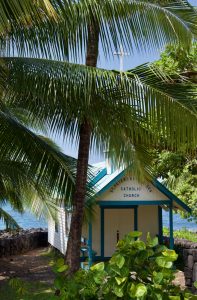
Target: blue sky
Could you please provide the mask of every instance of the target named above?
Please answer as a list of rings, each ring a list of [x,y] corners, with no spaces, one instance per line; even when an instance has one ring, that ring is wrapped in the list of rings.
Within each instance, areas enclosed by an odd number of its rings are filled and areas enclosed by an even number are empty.
[[[155,49],[150,52],[146,54],[142,53],[139,53],[135,52],[130,55],[125,57],[124,60],[124,69],[129,69],[141,64],[159,59],[161,53],[163,49]],[[117,56],[112,55],[112,59],[110,60],[106,60],[102,54],[102,51],[101,51],[98,67],[109,69],[119,69],[119,60]],[[63,144],[62,138],[55,138],[55,141],[59,144],[65,154],[70,155],[70,156],[77,157],[77,145],[72,145],[68,143],[67,144],[65,140]],[[94,163],[103,160],[103,156],[102,154],[94,153],[90,153],[90,163]],[[189,0],[189,1],[192,5],[197,6],[197,0]]]
[[[159,59],[162,49],[155,49],[150,52],[152,53],[143,54],[145,53],[138,53],[136,52],[129,56],[125,56],[124,61],[124,69],[129,69],[137,66],[144,63],[153,61]],[[101,55],[100,60],[98,67],[110,69],[119,69],[119,60],[117,56],[113,56],[115,57],[109,61],[106,61]],[[188,0],[193,6],[197,6],[197,0]]]
[[[197,0],[189,0],[189,1],[193,6],[197,6]]]

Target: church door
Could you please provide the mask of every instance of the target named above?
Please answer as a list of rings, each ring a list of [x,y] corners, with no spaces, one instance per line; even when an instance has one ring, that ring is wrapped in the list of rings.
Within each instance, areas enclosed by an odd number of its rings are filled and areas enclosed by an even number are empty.
[[[104,210],[104,256],[107,257],[111,257],[114,252],[116,248],[117,241],[122,238],[127,234],[132,231],[134,231],[134,209],[132,208],[108,208]]]

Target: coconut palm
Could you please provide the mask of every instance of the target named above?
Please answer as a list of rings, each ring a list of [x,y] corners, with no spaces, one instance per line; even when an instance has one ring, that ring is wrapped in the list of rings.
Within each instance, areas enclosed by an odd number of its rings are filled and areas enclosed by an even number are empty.
[[[6,229],[16,229],[20,227],[15,220],[4,208],[8,205],[15,211],[23,214],[25,210],[29,210],[38,218],[43,218],[47,220],[50,218],[56,219],[58,210],[61,205],[64,204],[68,206],[71,205],[71,198],[73,193],[72,188],[68,186],[59,188],[60,192],[58,190],[58,184],[55,183],[57,190],[50,188],[51,182],[43,181],[38,182],[39,172],[36,174],[32,171],[31,160],[31,156],[29,161],[13,158],[10,157],[10,153],[4,153],[0,161],[0,220],[4,222]],[[87,195],[87,200],[85,206],[86,210],[86,214],[84,217],[84,221],[88,222],[93,212],[92,207],[94,203],[92,195],[92,188],[89,188]],[[56,149],[56,151],[60,151],[57,146],[52,141],[45,137],[39,137],[49,144],[51,148]],[[75,170],[75,160],[63,154],[62,155],[65,160],[70,160],[69,164],[69,168],[71,172],[71,166],[73,165]],[[63,184],[63,180],[61,180],[61,184]],[[51,191],[55,191],[54,195]],[[57,180],[57,175],[55,177]]]
[[[50,18],[45,11],[40,19],[32,18],[30,25],[21,26],[15,19],[9,19],[9,30],[1,39],[1,45],[5,48],[4,62],[9,71],[5,76],[6,83],[2,77],[2,85],[7,100],[17,107],[27,110],[29,115],[33,120],[45,122],[50,130],[57,133],[63,132],[64,137],[77,137],[79,144],[75,191],[73,198],[73,210],[66,259],[72,273],[79,268],[80,242],[86,192],[88,161],[90,147],[104,145],[115,151],[116,156],[127,161],[137,153],[132,150],[140,150],[142,144],[146,146],[157,142],[157,136],[151,135],[150,124],[154,124],[162,131],[171,147],[176,148],[181,144],[188,148],[196,145],[196,115],[184,108],[194,95],[194,90],[186,95],[181,93],[175,94],[170,85],[162,83],[163,75],[146,65],[125,73],[96,69],[100,43],[107,58],[113,49],[119,50],[121,43],[126,50],[132,52],[136,48],[140,51],[162,46],[166,43],[182,43],[186,48],[197,33],[196,21],[197,13],[186,0],[143,1],[133,0],[116,0],[112,1],[90,0],[71,1],[67,0],[55,0],[51,2],[57,18]],[[86,66],[69,63],[68,59],[78,60],[80,57]],[[0,140],[4,141],[5,125],[0,125]],[[17,57],[11,59],[10,55],[14,50]],[[0,124],[6,124],[1,121],[4,116],[0,115]],[[42,175],[45,171],[44,164],[40,165],[43,169]],[[7,148],[7,139],[4,144]]]
[[[32,140],[28,142],[28,133],[25,138],[26,142],[30,144],[34,149],[31,154],[28,149],[28,155],[26,155],[26,149],[22,144],[17,146],[17,141],[12,140],[16,135],[18,139],[24,139],[24,130],[20,133],[10,126],[3,138],[1,148],[2,153],[0,161],[0,219],[4,221],[6,228],[17,228],[19,227],[15,220],[3,209],[5,205],[9,204],[16,211],[23,213],[25,208],[31,210],[37,217],[54,218],[56,217],[57,205],[60,205],[64,198],[69,199],[73,192],[75,176],[75,160],[65,155],[49,140],[32,132],[31,133]],[[10,147],[12,148],[12,142],[14,146],[11,152],[5,149],[6,135],[10,135]],[[61,189],[58,182],[58,175],[66,177],[61,182]],[[53,169],[48,170],[47,163],[54,161],[54,168],[51,163],[50,165]],[[46,171],[44,175],[42,175],[42,165],[46,167]],[[58,159],[55,157],[50,158],[50,152],[54,152]],[[68,176],[66,168],[69,168],[69,174]],[[73,181],[70,185],[71,178],[71,174]],[[62,175],[58,172],[62,169]],[[47,155],[43,154],[46,149]],[[40,140],[42,146],[38,145]],[[36,165],[38,162],[40,162],[40,166]],[[13,133],[9,134],[11,129]],[[33,158],[37,155],[37,159]]]
[[[50,1],[48,0],[40,0],[36,1],[36,5],[33,1],[27,0],[14,0],[10,1],[2,0],[0,2],[0,12],[1,16],[0,20],[1,34],[6,34],[10,29],[10,23],[14,21],[18,24],[25,26],[29,26],[33,21],[39,23],[39,21],[43,19],[43,14],[45,14],[49,17],[55,20],[57,16],[53,7]]]
[[[70,206],[73,195],[76,175],[76,159],[62,153],[60,148],[49,138],[36,134],[32,130],[36,131],[41,130],[47,132],[46,126],[39,120],[34,121],[27,113],[27,110],[10,106],[5,100],[7,106],[0,102],[1,108],[0,112],[1,116],[1,127],[0,131],[1,141],[0,149],[1,153],[0,158],[0,164],[1,168],[0,173],[0,217],[4,222],[7,228],[17,228],[18,224],[3,208],[4,205],[10,204],[13,209],[21,213],[24,212],[25,208],[30,210],[38,217],[44,217],[45,219],[56,218],[56,214],[59,207],[63,204]],[[91,186],[87,191],[87,200],[85,204],[86,210],[86,214],[85,218],[89,218],[92,215],[93,193]],[[89,172],[89,181],[92,180],[91,172]]]
[[[0,219],[3,219],[7,227],[17,227],[16,221],[3,210],[3,206],[8,203],[17,211],[23,212],[25,207],[31,210],[38,217],[43,216],[47,219],[56,216],[57,205],[64,201],[70,203],[74,189],[76,169],[76,159],[63,154],[58,146],[49,139],[43,136],[36,134],[35,131],[41,131],[47,132],[46,126],[40,122],[35,122],[28,117],[26,110],[18,108],[12,107],[7,103],[7,106],[0,100],[1,127],[0,131],[1,141],[0,150],[1,154],[0,161],[1,168],[0,173],[0,204],[1,208]]]
[[[48,218],[54,215],[53,209],[51,201],[46,202],[47,196],[47,192],[37,185],[35,177],[30,174],[29,170],[29,166],[23,162],[15,160],[10,159],[10,157],[4,157],[0,162],[1,169],[0,174],[0,218],[5,224],[7,229],[16,229],[20,227],[10,214],[4,210],[4,206],[10,205],[13,210],[18,212],[22,214],[25,208],[34,209],[34,211],[39,217],[43,214]]]
[[[1,145],[2,157],[0,162],[1,166],[1,184],[0,196],[2,205],[9,202],[14,209],[22,212],[25,204],[35,212],[38,216],[44,213],[45,217],[54,216],[54,196],[59,199],[66,198],[68,202],[74,190],[76,163],[74,159],[65,155],[45,138],[39,136],[32,132],[32,126],[36,131],[47,128],[41,121],[36,123],[26,118],[26,111],[19,108],[7,107],[1,102],[1,137],[3,136]],[[57,15],[50,1],[45,0],[34,2],[27,0],[18,0],[8,1],[0,0],[0,35],[3,42],[12,29],[12,24],[26,28],[33,24],[38,28],[43,20],[43,16],[46,16],[56,23]],[[16,227],[17,225],[14,219],[9,216],[1,207],[0,218],[3,219],[8,227]],[[5,75],[5,69],[3,68],[1,74],[1,81]],[[3,55],[5,49],[2,43],[1,52]],[[4,142],[10,145],[6,150]],[[0,91],[2,97],[2,88]]]

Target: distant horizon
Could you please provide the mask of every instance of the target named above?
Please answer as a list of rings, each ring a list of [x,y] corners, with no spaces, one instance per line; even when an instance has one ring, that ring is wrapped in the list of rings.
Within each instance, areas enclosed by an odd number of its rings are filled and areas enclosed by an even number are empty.
[[[47,221],[43,219],[41,220],[37,220],[36,217],[27,211],[21,216],[21,214],[16,212],[8,205],[7,204],[7,208],[4,209],[15,218],[18,223],[23,229],[38,228],[43,228],[43,229],[47,228]],[[193,231],[197,231],[197,225],[195,221],[190,222],[185,219],[182,219],[179,214],[174,214],[174,230],[179,230],[185,227],[189,230]],[[169,213],[164,210],[163,211],[163,226],[165,227],[169,227]],[[5,226],[4,226],[2,221],[0,219],[0,231],[5,229]]]

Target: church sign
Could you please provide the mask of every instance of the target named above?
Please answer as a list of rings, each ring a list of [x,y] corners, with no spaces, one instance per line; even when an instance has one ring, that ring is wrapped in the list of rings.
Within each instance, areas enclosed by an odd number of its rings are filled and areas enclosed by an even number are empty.
[[[155,188],[152,183],[146,181],[146,182],[141,183],[137,181],[135,177],[131,176],[125,176],[119,180],[112,186],[111,186],[109,190],[105,192],[102,196],[102,201],[109,200],[113,201],[120,200],[126,201],[137,200],[144,200],[142,201],[151,200],[168,200],[168,198],[162,193]]]

